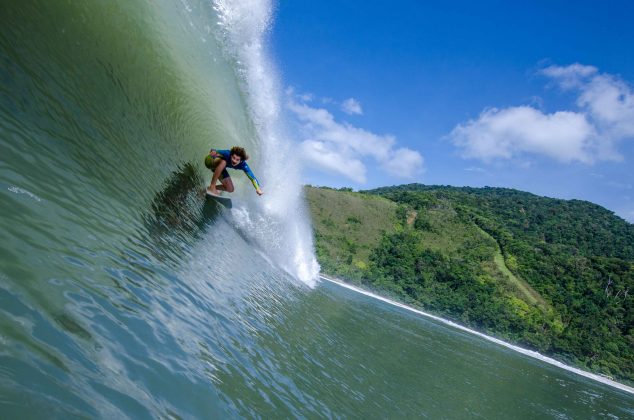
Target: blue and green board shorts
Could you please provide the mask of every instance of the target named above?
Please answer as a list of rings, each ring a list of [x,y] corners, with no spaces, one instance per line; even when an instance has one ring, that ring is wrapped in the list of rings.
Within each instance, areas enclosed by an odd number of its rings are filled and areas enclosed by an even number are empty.
[[[211,170],[213,172],[215,172],[215,169],[222,159],[222,158],[218,157],[214,158],[213,156],[209,155],[207,155],[205,159],[205,166]],[[226,168],[222,171],[222,172],[219,179],[223,180],[226,178],[231,177],[230,176]]]

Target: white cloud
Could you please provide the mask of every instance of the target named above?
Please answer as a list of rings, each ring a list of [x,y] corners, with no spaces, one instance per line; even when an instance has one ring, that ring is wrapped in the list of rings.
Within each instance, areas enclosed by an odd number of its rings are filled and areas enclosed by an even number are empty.
[[[602,129],[608,137],[618,140],[622,138],[627,138],[634,137],[634,93],[630,87],[624,82],[609,75],[598,75],[581,88],[581,94],[578,99],[578,105],[582,107]]]
[[[397,148],[395,136],[387,135],[379,135],[345,122],[338,122],[330,112],[322,108],[315,108],[304,103],[298,95],[289,95],[288,107],[298,119],[305,140],[300,144],[305,159],[311,164],[331,172],[335,172],[345,176],[359,183],[366,183],[366,164],[372,165],[392,176],[410,179],[423,172],[424,159],[419,152],[406,148]],[[375,162],[368,163],[367,159],[371,159]]]
[[[564,67],[560,66],[550,66],[540,71],[540,73],[550,78],[558,80],[563,88],[569,89],[578,86],[585,79],[597,73],[598,69],[593,66],[582,65],[577,63]]]
[[[545,113],[530,106],[511,107],[499,110],[494,108],[483,111],[478,118],[456,126],[448,137],[456,145],[461,148],[464,157],[490,161],[494,159],[508,159],[527,154],[543,155],[564,162],[581,162],[589,164],[602,160],[616,160],[621,159],[616,147],[623,140],[634,138],[634,94],[631,87],[621,79],[611,75],[598,73],[597,67],[575,64],[565,67],[553,66],[543,69],[540,73],[555,81],[563,89],[576,91],[578,110]]]
[[[363,163],[358,159],[351,156],[347,156],[343,154],[331,149],[327,143],[313,140],[306,140],[301,143],[302,154],[305,160],[313,165],[344,176],[358,183],[362,184],[366,182],[366,169]]]
[[[362,156],[372,156],[378,160],[389,157],[388,155],[392,150],[395,140],[393,136],[387,135],[381,136],[360,128],[355,127],[347,123],[340,123],[335,120],[333,115],[325,109],[319,108],[313,108],[305,104],[291,101],[288,106],[295,114],[303,124],[303,128],[309,135],[309,137],[326,143],[330,143],[339,147],[349,149]]]
[[[363,115],[363,111],[361,105],[356,99],[352,98],[349,98],[342,102],[341,107],[342,111],[350,115]]]
[[[411,179],[418,175],[422,172],[424,161],[419,152],[406,148],[400,148],[392,152],[389,158],[382,160],[381,167],[388,173],[396,177]]]
[[[314,94],[305,92],[300,94],[297,94],[294,87],[291,86],[286,88],[285,93],[289,96],[295,96],[299,99],[304,102],[311,102],[315,100]]]
[[[459,125],[451,132],[450,137],[454,144],[462,148],[464,157],[488,161],[498,158],[512,158],[523,153],[532,153],[543,154],[564,162],[579,161],[587,163],[593,160],[593,128],[582,114],[571,112],[557,112],[553,114],[545,114],[531,107],[525,106],[502,109],[491,109],[483,111],[479,118]]]
[[[634,137],[634,91],[627,83],[615,76],[607,74],[598,74],[597,69],[591,66],[583,66],[579,64],[574,64],[566,67],[552,66],[545,69],[541,72],[559,83],[562,88],[566,89],[575,88],[580,92],[576,103],[604,132],[607,137],[615,139]]]

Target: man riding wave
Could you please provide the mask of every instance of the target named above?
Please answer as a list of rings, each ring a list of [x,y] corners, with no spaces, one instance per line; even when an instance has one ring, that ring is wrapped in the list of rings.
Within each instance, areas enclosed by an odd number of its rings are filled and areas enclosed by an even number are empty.
[[[211,149],[205,160],[205,166],[213,172],[213,176],[210,184],[207,190],[210,194],[219,195],[221,190],[230,193],[234,191],[234,185],[226,168],[244,171],[247,176],[251,181],[258,195],[262,195],[263,191],[260,188],[259,182],[246,162],[249,157],[243,147],[235,146],[228,150],[223,150]],[[218,180],[221,183],[217,184]]]

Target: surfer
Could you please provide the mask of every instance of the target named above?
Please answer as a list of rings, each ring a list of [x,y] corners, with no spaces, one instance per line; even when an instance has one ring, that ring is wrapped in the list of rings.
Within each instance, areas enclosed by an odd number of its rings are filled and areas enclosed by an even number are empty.
[[[235,146],[229,150],[223,150],[211,149],[205,160],[205,166],[213,172],[213,177],[207,191],[214,195],[220,195],[219,191],[225,191],[230,193],[234,191],[234,185],[228,172],[227,168],[239,170],[243,170],[252,183],[258,195],[262,195],[263,191],[260,188],[259,182],[246,162],[249,157],[244,148]],[[220,180],[220,184],[216,183]]]

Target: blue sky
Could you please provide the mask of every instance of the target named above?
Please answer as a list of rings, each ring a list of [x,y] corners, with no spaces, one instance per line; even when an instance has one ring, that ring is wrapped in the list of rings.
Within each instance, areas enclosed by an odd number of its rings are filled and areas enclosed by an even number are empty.
[[[634,6],[625,1],[593,2],[530,1],[519,5],[507,1],[453,2],[407,1],[391,2],[324,0],[318,1],[279,1],[271,35],[272,53],[286,88],[285,105],[291,129],[303,162],[305,183],[360,189],[414,182],[429,184],[509,187],[551,197],[585,199],[608,208],[629,221],[634,221],[634,27]]]

